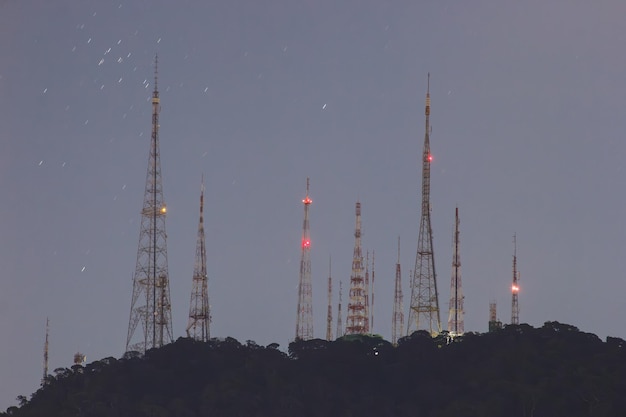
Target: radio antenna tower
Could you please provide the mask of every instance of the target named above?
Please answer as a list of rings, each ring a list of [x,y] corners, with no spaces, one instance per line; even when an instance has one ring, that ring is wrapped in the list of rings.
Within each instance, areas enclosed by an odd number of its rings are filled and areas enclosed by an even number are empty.
[[[369,329],[369,333],[373,333],[374,319],[374,294],[375,272],[375,252],[373,249],[372,253],[371,276],[371,288],[370,292],[371,296],[370,314]]]
[[[401,279],[400,249],[400,237],[398,237],[398,259],[396,265],[395,287],[392,328],[392,345],[397,345],[398,340],[401,335],[402,330],[404,326],[403,297]]]
[[[206,263],[206,255],[205,238],[203,217],[204,195],[204,183],[202,179],[200,198],[200,211],[193,280],[193,286],[191,296],[188,324],[186,330],[187,336],[199,341],[207,342],[210,338],[210,323],[211,319],[208,292],[208,279]]]
[[[155,57],[155,79],[152,97],[152,134],[143,206],[141,213],[141,223],[136,265],[133,281],[133,289],[126,347],[126,351],[138,351],[144,353],[149,349],[160,347],[173,341],[169,281],[167,259],[165,220],[167,210],[163,197],[158,135],[160,103],[158,88],[158,57]],[[137,326],[141,322],[141,331],[137,331]]]
[[[332,323],[332,284],[331,263],[331,259],[329,256],[329,265],[328,288],[328,302],[327,317],[326,340],[331,342],[332,338],[332,327],[331,329]]]
[[[365,332],[366,334],[370,333],[370,321],[369,323],[370,315],[370,297],[369,299],[370,293],[370,260],[369,249],[366,253],[365,269],[365,273],[364,277],[365,281],[365,287],[364,292],[365,300],[364,304],[365,304],[364,314],[366,319],[366,325]]]
[[[497,306],[495,301],[491,301],[489,304],[489,314],[488,331],[491,332],[498,330],[502,328],[502,323],[497,318],[497,314],[496,310]]]
[[[368,319],[366,302],[367,300],[364,276],[363,273],[363,260],[361,244],[361,204],[357,200],[356,207],[356,215],[355,242],[350,282],[349,299],[346,330],[345,334],[365,334],[368,330]]]
[[[449,334],[453,337],[464,334],[464,313],[463,304],[464,298],[462,289],[461,272],[461,267],[459,247],[459,223],[460,225],[458,207],[456,207],[455,214],[455,227],[453,245],[452,275],[451,278],[451,290],[449,307],[448,328]]]
[[[517,270],[516,242],[516,234],[514,234],[513,239],[514,246],[513,265],[513,280],[511,289],[512,295],[512,307],[511,324],[515,325],[519,325],[519,304],[518,300],[519,284],[518,285],[519,277],[519,273]]]
[[[47,318],[46,321],[46,332],[45,334],[44,353],[43,357],[44,359],[43,376],[42,381],[42,385],[46,383],[46,379],[48,375],[48,363],[49,335],[49,318]]]
[[[343,336],[344,335],[342,319],[342,283],[340,280],[339,285],[339,294],[338,309],[337,318],[336,337],[338,338]]]
[[[296,326],[296,340],[308,340],[313,338],[313,327],[312,294],[311,270],[310,249],[309,212],[309,207],[312,201],[309,197],[309,178],[307,178],[306,198],[302,200],[304,207],[304,213],[303,230],[301,246],[301,255],[300,274],[298,292],[297,319]]]
[[[411,285],[411,297],[407,335],[416,330],[427,329],[433,336],[441,331],[441,322],[436,279],[430,211],[430,164],[432,160],[429,139],[430,129],[429,120],[430,110],[429,77],[428,73],[428,85],[426,97],[425,116],[425,133],[422,162],[422,194],[421,217],[415,267]]]

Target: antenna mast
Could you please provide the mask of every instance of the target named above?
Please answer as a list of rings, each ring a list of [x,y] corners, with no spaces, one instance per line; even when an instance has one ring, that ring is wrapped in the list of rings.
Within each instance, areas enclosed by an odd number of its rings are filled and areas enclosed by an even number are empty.
[[[126,351],[138,351],[144,353],[149,349],[162,346],[173,341],[170,295],[167,258],[165,220],[167,210],[163,197],[158,134],[160,102],[157,86],[158,76],[158,55],[155,59],[155,85],[152,97],[152,128],[151,145],[143,204],[136,267],[133,279],[133,289],[126,345]],[[140,322],[142,332],[135,332]]]
[[[206,261],[206,254],[205,237],[203,217],[204,195],[204,182],[202,178],[200,198],[200,211],[196,250],[194,271],[192,281],[193,283],[190,303],[189,318],[186,330],[187,337],[206,342],[210,339],[210,323],[211,319],[208,292],[208,279]]]
[[[332,284],[331,263],[331,259],[329,256],[329,265],[328,288],[328,300],[327,319],[326,336],[326,340],[328,341],[332,340],[332,328],[331,330],[332,322]]]
[[[48,360],[49,354],[48,356],[49,350],[49,318],[47,318],[46,321],[46,332],[45,334],[44,353],[43,357],[44,359],[43,376],[42,381],[42,385],[46,383],[46,379],[48,375]]]
[[[409,334],[416,330],[427,329],[433,336],[441,331],[441,322],[436,279],[430,211],[430,166],[432,159],[429,140],[430,130],[429,118],[430,112],[429,75],[425,110],[425,134],[422,161],[422,194],[421,217],[414,274],[412,278],[411,291],[411,299],[407,332]]]
[[[368,330],[367,299],[365,281],[363,274],[363,260],[361,244],[361,204],[357,200],[356,207],[356,215],[355,242],[350,283],[349,300],[347,317],[346,334],[365,334]]]
[[[342,319],[342,283],[340,280],[339,285],[339,296],[338,307],[337,320],[336,337],[338,338],[343,336],[344,335]]]
[[[309,212],[309,205],[313,202],[309,197],[309,178],[307,178],[306,198],[302,200],[304,207],[304,212],[303,231],[301,245],[301,255],[300,274],[298,290],[297,320],[296,323],[296,340],[308,340],[313,338],[313,327],[312,294],[311,270],[310,249]]]
[[[404,327],[403,298],[401,279],[400,249],[400,237],[398,237],[398,257],[396,265],[395,287],[392,326],[392,344],[397,345],[398,340],[401,335],[402,329]]]
[[[459,223],[460,225],[458,207],[456,207],[455,214],[455,229],[454,234],[451,285],[451,291],[449,307],[448,330],[451,336],[458,336],[464,334],[464,313],[463,304],[464,298],[462,290],[461,273],[461,267],[459,247]]]
[[[495,301],[491,301],[489,304],[489,316],[488,331],[491,332],[498,330],[502,328],[502,323],[497,318],[497,314],[496,310],[497,306]]]
[[[514,246],[513,265],[513,280],[511,289],[512,295],[512,307],[511,324],[515,325],[519,325],[519,304],[518,300],[519,284],[518,285],[519,277],[519,273],[517,270],[516,242],[516,234],[514,234],[513,239]]]
[[[369,299],[370,293],[370,262],[369,249],[366,253],[365,272],[364,278],[365,280],[365,290],[364,288],[365,306],[364,312],[365,320],[365,329],[364,333],[370,333],[370,324],[369,320],[370,316],[370,297]]]
[[[375,271],[375,252],[373,249],[372,253],[371,276],[371,288],[370,292],[371,296],[370,314],[369,329],[369,333],[373,333],[374,319],[374,293]]]

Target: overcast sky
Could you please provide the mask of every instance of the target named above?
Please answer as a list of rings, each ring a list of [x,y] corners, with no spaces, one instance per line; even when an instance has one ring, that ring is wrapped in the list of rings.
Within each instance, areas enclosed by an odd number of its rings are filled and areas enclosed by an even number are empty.
[[[625,191],[626,73],[626,5],[621,1],[363,1],[134,1],[0,0],[0,369],[0,410],[16,404],[15,396],[35,392],[41,379],[46,316],[50,318],[50,370],[71,365],[74,352],[85,353],[88,362],[124,353],[150,140],[153,57],[159,53],[160,139],[164,194],[168,207],[168,252],[174,335],[182,336],[187,323],[195,252],[201,175],[206,179],[205,214],[212,336],[279,344],[283,350],[294,337],[305,180],[310,176],[313,293],[316,337],[325,337],[327,260],[332,255],[332,278],[343,281],[345,307],[354,243],[354,203],[362,201],[363,247],[376,252],[375,332],[390,340],[397,239],[401,235],[405,316],[410,297],[409,270],[414,268],[420,212],[421,169],[427,72],[431,72],[432,217],[441,320],[446,322],[450,287],[454,209],[458,204],[466,331],[486,332],[490,300],[498,301],[498,316],[505,324],[511,320],[512,234],[517,233],[521,321],[536,326],[555,319],[601,336],[626,337],[624,320]]]

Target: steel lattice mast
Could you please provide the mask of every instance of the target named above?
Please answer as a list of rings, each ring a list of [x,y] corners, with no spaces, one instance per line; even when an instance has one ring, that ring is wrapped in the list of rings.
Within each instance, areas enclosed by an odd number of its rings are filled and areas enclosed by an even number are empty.
[[[353,257],[351,278],[350,279],[349,302],[348,307],[346,329],[345,334],[365,334],[368,330],[368,319],[366,301],[366,292],[365,281],[363,273],[363,260],[361,244],[361,205],[359,201],[356,204],[356,213],[355,242]]]
[[[311,270],[310,249],[309,212],[309,207],[312,201],[309,197],[309,178],[307,178],[306,198],[302,200],[304,207],[304,212],[303,231],[301,245],[301,254],[300,273],[298,291],[297,320],[296,323],[296,340],[308,340],[313,338],[313,326],[312,293]]]
[[[188,324],[186,330],[187,336],[199,341],[208,341],[210,338],[210,323],[211,319],[208,292],[208,279],[206,261],[206,254],[205,237],[203,217],[204,195],[204,183],[202,182],[200,197],[200,210],[194,270]]]
[[[370,313],[369,329],[369,333],[373,333],[374,319],[374,294],[375,272],[375,252],[373,249],[372,253],[371,276],[371,289],[368,290],[371,296],[371,302],[368,306]]]
[[[49,318],[47,318],[46,321],[46,331],[45,335],[44,352],[44,363],[43,372],[42,385],[46,383],[46,379],[48,375],[48,370],[49,348]]]
[[[366,251],[365,272],[364,277],[365,281],[364,290],[364,296],[365,300],[364,303],[365,305],[364,314],[366,318],[365,334],[370,333],[370,272],[370,258],[369,251]]]
[[[158,135],[160,103],[158,88],[158,58],[155,58],[155,83],[152,98],[152,127],[151,144],[142,212],[136,267],[133,279],[133,289],[126,347],[126,351],[135,351],[144,352],[149,349],[162,346],[173,341],[167,254],[165,221],[167,209],[163,197]],[[141,322],[141,330],[137,332],[137,327]]]
[[[326,339],[328,341],[332,340],[332,281],[331,264],[331,260],[329,257],[329,265],[328,288],[328,301],[327,316]]]
[[[421,217],[416,258],[415,267],[411,285],[411,299],[407,331],[409,335],[412,331],[424,329],[434,335],[441,331],[441,322],[436,279],[430,211],[430,164],[432,160],[429,141],[430,129],[429,120],[430,110],[429,75],[425,111],[425,134],[422,161],[422,194]]]
[[[455,227],[453,243],[454,246],[453,251],[452,270],[448,322],[448,331],[452,337],[464,334],[464,313],[463,304],[464,298],[462,289],[461,272],[461,267],[459,247],[459,224],[460,226],[458,207],[456,207],[455,214]]]
[[[519,279],[519,273],[517,270],[516,242],[516,236],[514,233],[513,240],[514,245],[513,266],[513,277],[511,290],[512,294],[512,305],[511,324],[515,325],[519,325],[519,299],[518,301],[519,285],[518,283]]]
[[[496,313],[497,306],[495,301],[491,301],[489,304],[489,314],[488,331],[491,332],[498,330],[502,328],[502,323],[497,318],[497,311]]]
[[[338,302],[337,317],[336,337],[338,338],[343,336],[344,334],[342,318],[342,283],[340,280],[339,285],[339,292],[338,296],[339,300]]]
[[[403,297],[401,279],[400,248],[400,237],[398,237],[398,259],[396,265],[394,300],[392,327],[392,344],[397,346],[397,342],[401,335],[404,326]]]

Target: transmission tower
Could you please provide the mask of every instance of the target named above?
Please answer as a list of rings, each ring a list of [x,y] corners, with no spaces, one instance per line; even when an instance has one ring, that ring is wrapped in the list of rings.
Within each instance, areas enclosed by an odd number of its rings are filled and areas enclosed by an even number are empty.
[[[355,243],[353,256],[352,271],[350,281],[349,300],[347,316],[347,321],[345,334],[365,334],[368,330],[368,319],[366,301],[367,301],[366,292],[365,281],[363,273],[363,260],[361,244],[361,205],[358,201],[356,204],[356,214]]]
[[[126,351],[138,351],[142,353],[151,348],[160,347],[173,340],[167,256],[165,221],[167,211],[163,196],[158,135],[160,102],[158,88],[158,58],[155,58],[155,79],[152,97],[152,134],[143,206],[141,213],[141,222],[136,267],[133,279],[133,289],[126,347]],[[136,331],[139,323],[141,323],[141,331]]]
[[[489,305],[489,316],[488,331],[491,332],[498,330],[502,328],[502,323],[497,318],[496,306],[496,302],[492,301]]]
[[[46,321],[46,330],[45,337],[44,350],[43,357],[44,361],[43,372],[42,385],[46,384],[46,379],[48,375],[48,360],[49,354],[48,356],[49,350],[49,318],[47,318]]]
[[[448,331],[451,336],[458,336],[464,334],[464,313],[463,304],[464,298],[462,289],[461,272],[461,267],[459,247],[459,218],[458,207],[456,207],[455,214],[455,227],[453,243],[453,256],[452,265],[451,288],[448,322]]]
[[[519,273],[517,270],[516,242],[516,236],[514,233],[513,240],[514,245],[513,266],[513,278],[511,290],[512,294],[512,305],[511,324],[515,325],[519,325],[519,303],[518,299],[519,285],[518,283],[519,279]]]
[[[429,82],[428,83],[425,111],[425,134],[422,161],[422,194],[421,217],[415,267],[411,285],[411,300],[409,314],[409,320],[407,328],[407,335],[416,330],[426,329],[433,335],[441,332],[441,322],[436,279],[430,211],[430,164],[432,160],[429,141],[430,129],[429,121],[430,107]]]
[[[307,178],[306,197],[302,201],[304,205],[304,212],[303,231],[301,245],[301,259],[298,292],[297,318],[296,327],[296,340],[308,340],[313,338],[313,327],[312,294],[311,269],[310,250],[309,213],[309,207],[312,201],[309,197],[309,178]]]
[[[368,307],[370,312],[369,329],[368,333],[373,333],[374,321],[374,294],[375,272],[375,251],[372,251],[371,275],[371,287],[368,291],[371,296],[371,304],[369,303]]]
[[[331,306],[332,300],[332,283],[331,264],[331,260],[329,257],[329,265],[328,288],[328,300],[327,319],[326,336],[326,340],[328,341],[332,340],[332,304]]]
[[[188,324],[186,330],[187,336],[199,341],[207,342],[210,338],[210,323],[211,319],[208,292],[208,279],[206,263],[206,255],[205,238],[203,216],[203,206],[204,184],[202,181],[200,197],[200,211],[196,250],[190,306]]]
[[[370,333],[370,327],[369,323],[370,315],[370,297],[369,299],[370,291],[370,258],[369,251],[367,251],[366,254],[365,268],[364,281],[364,296],[365,300],[364,303],[365,307],[364,311],[364,315],[366,319],[365,332],[366,334]]]
[[[339,285],[339,296],[337,318],[336,337],[338,338],[343,336],[344,335],[342,319],[342,283],[340,280]]]
[[[392,327],[392,344],[397,345],[398,340],[401,335],[402,330],[404,326],[403,299],[401,276],[400,251],[400,237],[398,237],[398,259],[396,265],[395,288]]]

